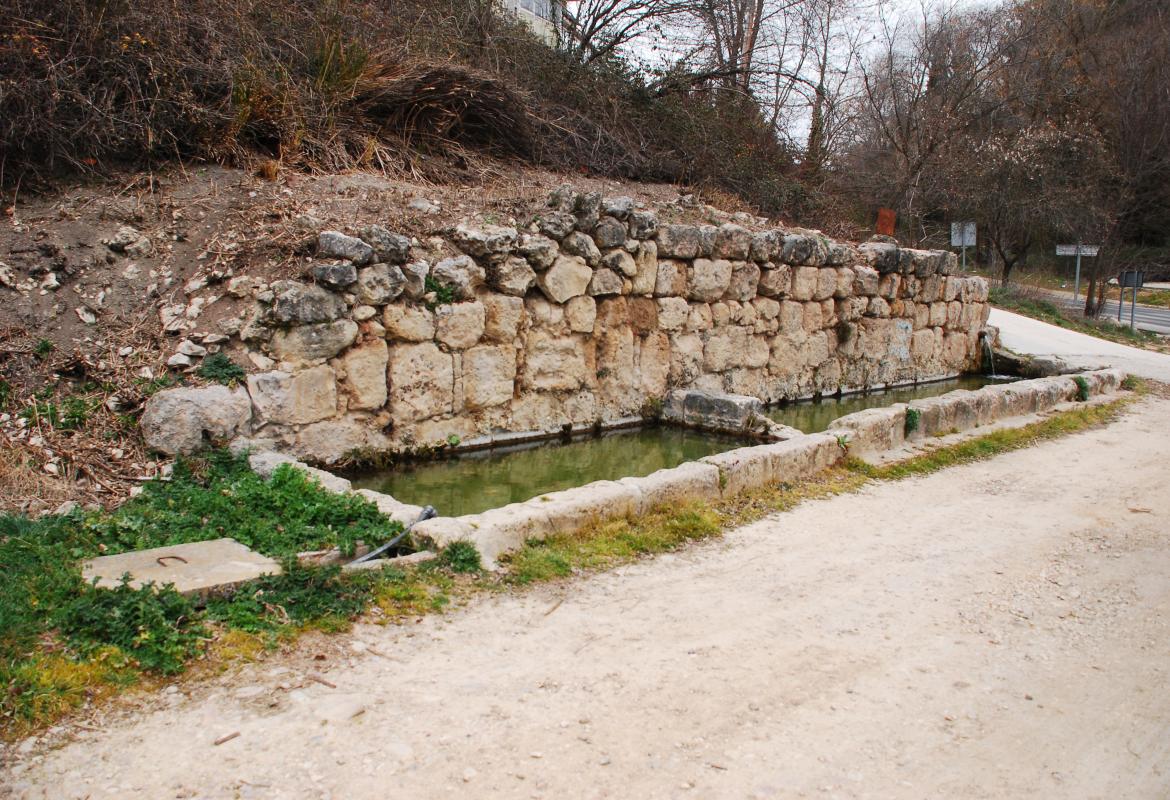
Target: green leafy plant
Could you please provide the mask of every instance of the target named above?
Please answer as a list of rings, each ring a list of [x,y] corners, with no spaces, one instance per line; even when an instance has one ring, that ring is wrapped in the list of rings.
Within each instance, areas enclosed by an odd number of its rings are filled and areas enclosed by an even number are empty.
[[[432,310],[440,305],[444,305],[453,303],[455,298],[455,288],[451,286],[441,283],[432,276],[428,275],[425,279],[424,284],[425,293],[434,295],[434,300],[427,303],[428,309]]]
[[[921,419],[921,410],[908,407],[905,412],[904,433],[907,437],[919,430]]]
[[[245,370],[220,351],[210,355],[205,358],[196,371],[198,376],[211,381],[230,386],[242,381],[246,375]]]
[[[282,574],[262,578],[239,587],[233,596],[214,598],[208,602],[207,616],[248,632],[273,632],[286,625],[306,626],[333,631],[347,628],[350,621],[364,610],[371,596],[371,581],[367,579],[343,580],[340,565],[313,567],[299,565],[295,557],[284,560]]]
[[[55,350],[55,346],[53,342],[43,338],[38,340],[33,349],[33,354],[39,359],[44,360]]]
[[[11,399],[13,392],[11,385],[7,380],[0,379],[0,408],[4,408]]]
[[[457,573],[474,573],[482,570],[481,554],[473,543],[468,541],[455,541],[444,548],[440,555],[440,560],[443,565]]]
[[[838,434],[835,438],[838,447],[844,452],[848,452],[850,446],[848,436],[847,434]]]
[[[1073,376],[1073,380],[1077,387],[1077,397],[1078,401],[1084,402],[1088,400],[1090,396],[1090,390],[1088,382],[1086,378],[1080,375]]]

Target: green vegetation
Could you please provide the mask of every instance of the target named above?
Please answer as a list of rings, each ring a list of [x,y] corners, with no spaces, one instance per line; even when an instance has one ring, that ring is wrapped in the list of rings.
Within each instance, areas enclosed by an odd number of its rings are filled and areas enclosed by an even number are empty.
[[[1081,333],[1112,341],[1140,347],[1161,344],[1161,339],[1154,333],[1117,325],[1109,319],[1089,319],[1064,310],[1049,300],[1034,296],[1015,288],[999,286],[991,289],[989,300],[994,306]]]
[[[481,557],[479,552],[473,543],[465,541],[456,541],[447,546],[441,554],[441,561],[455,573],[475,573],[482,570]]]
[[[42,360],[46,359],[54,350],[55,346],[52,341],[42,338],[37,341],[33,349],[33,354],[38,358]]]
[[[243,380],[246,374],[243,368],[235,363],[223,353],[221,352],[207,356],[202,362],[196,371],[198,376],[211,381],[225,385],[231,386]]]
[[[918,430],[920,423],[921,415],[921,411],[914,408],[908,407],[905,414],[904,433],[907,437]]]
[[[1088,401],[1090,394],[1089,385],[1087,379],[1080,375],[1076,375],[1073,379],[1077,387],[1077,399],[1082,402]]]
[[[427,302],[427,308],[432,311],[439,306],[453,303],[455,299],[455,288],[451,286],[441,283],[432,276],[428,274],[424,281],[425,293],[434,295],[434,299]]]

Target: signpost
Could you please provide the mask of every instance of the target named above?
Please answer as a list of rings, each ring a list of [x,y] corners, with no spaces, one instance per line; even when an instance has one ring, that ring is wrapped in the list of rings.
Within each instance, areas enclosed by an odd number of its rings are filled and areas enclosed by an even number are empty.
[[[1135,329],[1136,299],[1138,291],[1144,284],[1144,271],[1127,270],[1120,273],[1118,280],[1119,286],[1118,315],[1118,322],[1121,323],[1125,289],[1132,288],[1130,323],[1131,330]]]
[[[1081,269],[1081,256],[1094,257],[1098,256],[1099,245],[1086,245],[1078,243],[1074,245],[1056,245],[1056,256],[1076,256],[1076,267],[1074,287],[1074,301],[1078,300]]]
[[[953,222],[951,226],[951,246],[962,248],[962,269],[965,273],[966,267],[966,248],[976,246],[976,223],[973,221],[965,221],[961,222]]]

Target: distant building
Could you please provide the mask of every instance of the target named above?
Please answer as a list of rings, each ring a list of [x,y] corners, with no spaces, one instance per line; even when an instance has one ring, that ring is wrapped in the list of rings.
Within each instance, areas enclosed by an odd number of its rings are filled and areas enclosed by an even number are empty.
[[[560,12],[560,0],[502,0],[505,8],[515,14],[530,26],[535,33],[551,45],[555,44],[557,39],[556,26]]]

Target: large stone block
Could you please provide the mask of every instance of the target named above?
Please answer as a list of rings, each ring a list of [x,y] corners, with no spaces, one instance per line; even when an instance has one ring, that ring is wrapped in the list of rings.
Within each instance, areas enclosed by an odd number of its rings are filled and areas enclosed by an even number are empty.
[[[758,293],[767,297],[781,297],[790,292],[792,284],[792,268],[785,265],[776,265],[769,262],[762,269],[757,287]]]
[[[501,260],[490,263],[486,271],[488,284],[493,288],[504,294],[519,297],[523,297],[536,281],[536,273],[526,259],[518,256],[507,256]]]
[[[758,265],[750,261],[733,261],[732,266],[731,279],[727,290],[724,295],[724,299],[748,302],[756,296],[761,275],[761,271]]]
[[[370,262],[374,254],[373,248],[362,240],[337,231],[323,231],[318,236],[317,251],[320,256],[327,258],[339,258],[349,260],[358,266],[362,266]]]
[[[667,331],[674,331],[681,330],[686,324],[691,308],[685,299],[678,297],[662,297],[655,301],[658,305],[658,324],[661,329]]]
[[[687,293],[687,266],[685,262],[671,259],[660,259],[657,263],[657,269],[654,293],[658,297],[685,297]]]
[[[654,294],[657,279],[658,265],[656,242],[650,241],[642,241],[639,246],[635,261],[636,272],[631,282],[631,294],[648,296]]]
[[[719,226],[715,237],[714,248],[714,255],[718,258],[735,261],[748,259],[751,250],[752,240],[751,232],[739,225],[729,223]]]
[[[565,318],[571,331],[578,333],[593,333],[597,315],[597,303],[593,297],[585,295],[570,299],[565,306]]]
[[[360,302],[370,305],[383,305],[394,300],[403,293],[406,283],[405,273],[398,265],[376,264],[375,265],[359,270],[357,284],[354,291]]]
[[[148,398],[141,421],[144,439],[148,449],[171,455],[193,453],[209,443],[224,441],[249,432],[252,419],[252,403],[248,393],[243,387],[229,388],[225,386],[216,385],[196,388],[183,387],[161,391]]]
[[[342,362],[346,375],[346,384],[350,395],[349,406],[350,410],[373,410],[381,408],[386,402],[388,394],[388,348],[385,340],[373,339],[347,351],[343,357]]]
[[[341,319],[333,322],[300,326],[275,332],[271,345],[273,353],[278,360],[301,364],[332,358],[354,342],[358,333],[358,325],[351,320]]]
[[[435,334],[435,324],[433,312],[424,307],[418,306],[390,305],[385,308],[383,315],[383,323],[388,337],[399,340],[413,342],[431,341]]]
[[[623,282],[621,276],[610,269],[601,268],[594,271],[586,292],[591,296],[621,295],[623,287]]]
[[[303,325],[329,322],[339,319],[345,311],[345,304],[341,297],[318,286],[300,283],[296,281],[276,281],[271,288],[274,296],[269,313],[271,320],[279,325]]]
[[[552,267],[540,275],[537,282],[543,293],[553,302],[563,303],[574,297],[585,294],[593,275],[593,271],[582,257],[574,255],[562,255],[557,258]]]
[[[537,391],[574,391],[585,385],[589,377],[589,369],[586,362],[584,345],[579,338],[572,336],[558,336],[542,331],[531,331],[528,338],[526,356],[521,375],[524,388]]]
[[[336,414],[337,396],[334,370],[326,364],[295,373],[276,371],[249,375],[247,380],[248,390],[258,418],[264,422],[286,425],[311,423],[332,417]],[[383,393],[385,390],[385,379],[383,371]]]
[[[468,255],[481,258],[496,255],[502,255],[512,252],[517,243],[518,233],[515,228],[495,225],[485,225],[480,227],[461,224],[456,227],[452,237],[453,243]]]
[[[729,261],[721,259],[714,259],[699,258],[694,260],[688,268],[687,273],[688,297],[692,300],[708,302],[719,300],[727,290],[730,284],[732,272],[732,266]]]
[[[655,398],[663,396],[667,388],[671,363],[671,352],[669,335],[659,331],[650,334],[641,339],[638,349],[638,371],[641,382],[641,391],[645,396]]]
[[[584,233],[576,232],[570,234],[562,241],[560,246],[563,254],[580,258],[591,267],[600,263],[601,253],[593,239]],[[557,259],[554,263],[554,268],[561,260]]]
[[[484,332],[486,318],[484,305],[478,301],[438,306],[435,311],[436,340],[452,349],[460,350],[469,348],[478,342]]]
[[[835,269],[831,268],[822,268],[818,270],[816,287],[813,293],[812,300],[821,301],[833,297],[837,290],[837,273]]]
[[[464,255],[439,261],[431,271],[431,276],[439,285],[452,289],[456,300],[473,299],[476,290],[483,285],[486,279],[485,270],[469,256]]]
[[[700,240],[698,228],[691,225],[668,224],[658,226],[656,237],[659,257],[669,258],[692,259],[699,255],[700,249]]]
[[[453,356],[442,351],[434,343],[421,343],[410,345],[399,345],[391,349],[390,366],[391,407],[395,419],[408,422],[426,419],[437,415],[451,413],[454,395]]]
[[[516,350],[510,345],[484,345],[472,348],[464,353],[462,359],[462,372],[464,403],[469,409],[474,410],[503,404],[512,401],[516,371]]]
[[[601,218],[593,231],[593,237],[598,247],[602,250],[619,247],[623,245],[626,239],[627,229],[625,224],[616,218],[610,216],[606,216]]]
[[[361,237],[373,250],[373,260],[385,263],[396,264],[405,264],[409,258],[410,244],[410,239],[405,236],[393,233],[381,225],[369,225],[362,228],[359,232]]]
[[[511,342],[517,335],[525,314],[524,300],[517,297],[493,294],[486,294],[481,298],[484,309],[484,337],[487,341],[498,342]]]

